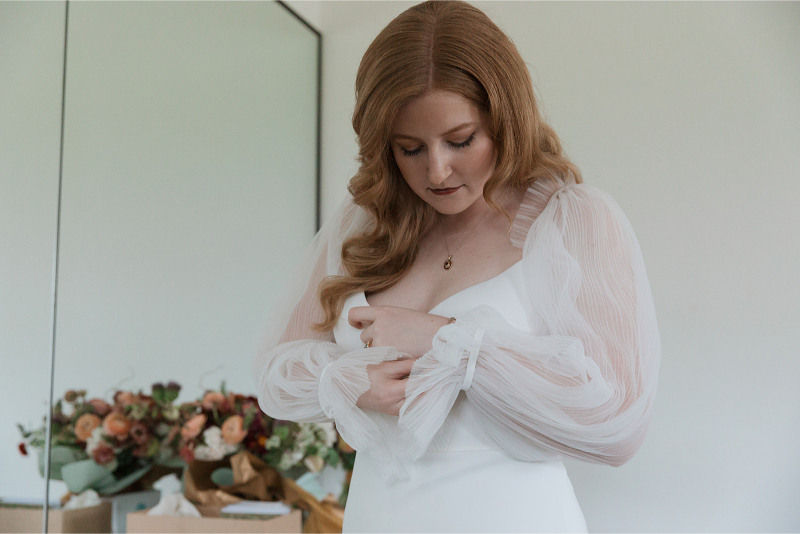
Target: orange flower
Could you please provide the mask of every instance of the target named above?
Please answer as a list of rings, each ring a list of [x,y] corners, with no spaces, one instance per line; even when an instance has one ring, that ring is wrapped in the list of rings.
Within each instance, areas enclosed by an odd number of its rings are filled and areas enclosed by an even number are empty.
[[[99,417],[93,414],[84,414],[79,417],[75,424],[75,434],[79,442],[85,442],[92,434],[93,430],[101,424],[101,421]]]
[[[247,432],[243,427],[243,418],[238,415],[233,415],[235,416],[228,417],[221,426],[221,432],[223,440],[227,443],[232,445],[240,443],[246,436]]]
[[[222,404],[226,399],[222,393],[214,391],[212,391],[205,394],[202,401],[203,408],[210,410]]]
[[[196,415],[184,424],[181,430],[181,435],[184,440],[188,441],[194,439],[203,429],[207,419],[206,415],[201,413]]]
[[[106,416],[103,421],[103,430],[108,435],[123,438],[127,436],[130,430],[132,425],[131,421],[118,411],[113,411]]]

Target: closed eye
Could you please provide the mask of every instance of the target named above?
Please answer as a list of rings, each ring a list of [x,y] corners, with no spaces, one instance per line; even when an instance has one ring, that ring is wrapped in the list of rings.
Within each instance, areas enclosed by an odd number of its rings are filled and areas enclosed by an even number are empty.
[[[460,149],[465,148],[471,144],[475,137],[475,133],[473,132],[468,139],[461,143],[449,143],[453,148]],[[422,149],[422,146],[410,151],[401,146],[400,148],[403,155],[408,156],[414,156],[420,153]]]

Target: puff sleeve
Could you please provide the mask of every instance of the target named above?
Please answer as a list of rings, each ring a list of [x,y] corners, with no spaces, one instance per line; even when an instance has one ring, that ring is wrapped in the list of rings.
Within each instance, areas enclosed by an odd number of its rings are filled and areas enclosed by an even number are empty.
[[[567,457],[617,466],[627,462],[641,445],[646,432],[656,391],[661,348],[653,300],[638,242],[624,213],[609,195],[594,187],[560,181],[553,185],[536,184],[529,189],[514,225],[518,245],[523,248],[524,285],[519,294],[528,315],[529,333],[512,327],[496,309],[484,304],[458,317],[456,322],[442,327],[434,337],[432,350],[417,360],[411,371],[399,417],[403,445],[412,461],[424,453],[463,388],[492,436],[512,457],[525,461],[552,460]]]
[[[253,374],[256,384],[259,405],[263,412],[276,419],[304,422],[334,422],[338,431],[349,445],[361,453],[386,457],[390,455],[389,444],[400,441],[397,417],[356,407],[357,399],[370,388],[367,365],[404,358],[394,347],[376,347],[347,351],[335,342],[332,332],[321,333],[311,329],[310,324],[323,320],[324,314],[317,295],[320,283],[326,276],[344,274],[341,259],[342,243],[347,236],[363,227],[370,218],[348,195],[314,237],[286,284],[262,335],[261,345],[253,362]],[[398,462],[384,463],[384,474],[387,478],[404,476],[405,472]]]

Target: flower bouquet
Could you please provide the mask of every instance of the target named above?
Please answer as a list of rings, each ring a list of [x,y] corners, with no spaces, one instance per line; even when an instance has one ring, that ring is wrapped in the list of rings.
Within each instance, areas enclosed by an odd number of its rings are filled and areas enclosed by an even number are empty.
[[[178,453],[181,428],[185,419],[194,406],[178,406],[174,404],[180,390],[179,384],[172,382],[166,385],[153,384],[151,395],[121,391],[115,392],[111,403],[99,398],[86,399],[86,390],[70,390],[54,405],[52,417],[51,478],[64,481],[71,493],[78,493],[92,488],[103,496],[122,492],[147,475],[155,465],[163,467],[161,474],[184,467]],[[29,431],[18,425],[24,441],[19,446],[20,452],[26,456],[28,446],[39,450],[39,471],[44,477],[44,464],[45,426]]]
[[[175,404],[181,388],[176,382],[154,384],[150,395],[116,390],[111,403],[98,398],[86,399],[86,391],[68,391],[54,406],[52,419],[51,478],[64,481],[72,494],[92,489],[105,496],[129,489],[137,482],[138,489],[146,489],[161,475],[171,469],[178,472],[193,462],[221,462],[240,452],[250,453],[278,471],[281,476],[295,480],[322,501],[326,496],[317,483],[318,476],[326,466],[341,467],[349,474],[354,464],[355,452],[339,436],[332,423],[298,423],[273,419],[260,411],[256,397],[227,392],[223,381],[219,390],[206,391],[199,400]],[[29,431],[18,425],[24,441],[19,446],[21,454],[27,455],[28,446],[39,450],[39,472],[44,475],[45,426]],[[212,469],[211,480],[215,486],[231,486],[234,472],[228,466]],[[344,507],[348,487],[347,478],[338,502]]]
[[[219,390],[206,391],[201,400],[195,403],[196,410],[186,421],[181,429],[179,452],[182,459],[188,463],[197,461],[216,462],[243,450],[249,452],[277,470],[282,476],[295,480],[307,489],[312,490],[314,478],[327,466],[342,467],[347,471],[351,471],[356,454],[340,438],[332,423],[299,423],[272,419],[259,409],[256,397],[237,394],[226,391],[224,381]],[[217,486],[231,486],[234,478],[233,470],[227,467],[220,467],[211,472],[211,480]],[[318,491],[311,491],[320,499],[325,497]]]

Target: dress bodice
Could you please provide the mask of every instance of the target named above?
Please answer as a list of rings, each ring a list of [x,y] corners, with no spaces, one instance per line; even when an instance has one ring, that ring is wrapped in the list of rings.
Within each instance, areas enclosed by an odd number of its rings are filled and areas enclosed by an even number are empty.
[[[480,305],[488,305],[494,308],[514,327],[526,332],[530,332],[526,313],[519,296],[524,287],[522,264],[521,260],[497,276],[466,288],[450,296],[435,306],[429,313],[448,317],[461,315]],[[490,450],[502,448],[488,434],[482,424],[475,409],[467,400],[465,391],[461,391],[440,429],[431,443],[428,451],[451,451]],[[351,326],[347,319],[349,311],[354,306],[369,306],[364,293],[360,292],[350,295],[346,300],[341,314],[333,332],[336,343],[350,352],[364,347],[360,337],[361,330]]]

